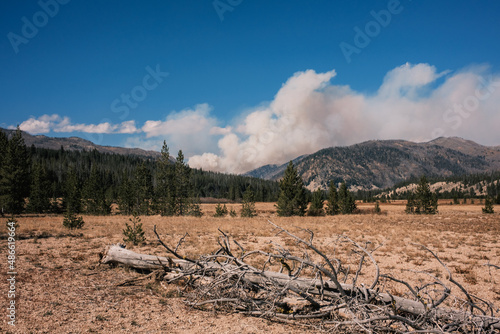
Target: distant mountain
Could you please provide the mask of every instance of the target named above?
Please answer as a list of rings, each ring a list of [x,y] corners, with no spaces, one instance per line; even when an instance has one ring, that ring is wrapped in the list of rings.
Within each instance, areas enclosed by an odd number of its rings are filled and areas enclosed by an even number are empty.
[[[483,146],[471,141],[455,137],[450,138],[439,138],[429,142],[421,143],[399,140],[370,141],[346,147],[334,147],[323,149],[315,153],[297,158],[294,163],[307,188],[311,190],[318,188],[326,189],[330,180],[338,183],[344,180],[354,189],[366,189],[387,188],[412,177],[423,175],[432,176],[454,176],[475,173],[481,173],[500,170],[500,146],[494,147]],[[281,165],[266,165],[246,174],[272,180],[278,180],[282,176],[287,164]]]
[[[25,143],[28,148],[34,145],[35,147],[59,150],[62,146],[64,150],[91,151],[95,149],[102,153],[110,153],[124,155],[132,155],[149,158],[156,158],[160,156],[160,153],[156,151],[149,151],[137,148],[128,148],[108,146],[103,146],[95,144],[90,141],[77,137],[63,137],[59,138],[55,137],[49,137],[42,135],[32,135],[23,131],[22,134]],[[6,133],[9,138],[15,130],[12,130],[0,128],[0,130]]]
[[[285,171],[288,164],[288,162],[282,165],[278,165],[272,164],[263,166],[248,172],[244,175],[270,180],[277,180],[281,178]],[[303,155],[291,160],[295,165],[300,161],[308,155]]]

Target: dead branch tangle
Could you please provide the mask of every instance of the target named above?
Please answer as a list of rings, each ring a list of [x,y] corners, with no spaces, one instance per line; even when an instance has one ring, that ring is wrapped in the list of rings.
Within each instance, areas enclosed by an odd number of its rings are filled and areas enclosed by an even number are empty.
[[[293,250],[274,243],[274,251],[252,250],[247,251],[242,245],[222,231],[217,241],[219,247],[216,252],[191,259],[181,255],[178,251],[187,234],[182,237],[176,247],[170,247],[163,242],[155,227],[154,231],[160,243],[173,258],[135,253],[119,245],[109,246],[100,263],[116,263],[138,269],[156,271],[155,277],[169,284],[176,283],[185,285],[184,294],[186,304],[196,308],[239,313],[283,321],[309,322],[318,328],[333,330],[340,328],[368,332],[474,333],[500,333],[500,317],[493,304],[472,295],[454,279],[450,271],[434,252],[423,245],[419,245],[438,261],[448,275],[446,283],[428,273],[424,273],[430,280],[418,287],[388,274],[381,274],[369,244],[363,246],[345,236],[339,236],[337,241],[350,249],[349,255],[356,263],[354,272],[338,257],[329,256],[314,245],[314,232],[307,230],[300,231],[308,237],[300,237],[269,221],[270,228],[290,239],[295,245]],[[387,289],[388,282],[402,285],[408,292],[403,296],[396,296]],[[452,296],[450,286],[456,286],[462,296]],[[362,282],[360,277],[368,277],[369,282]]]

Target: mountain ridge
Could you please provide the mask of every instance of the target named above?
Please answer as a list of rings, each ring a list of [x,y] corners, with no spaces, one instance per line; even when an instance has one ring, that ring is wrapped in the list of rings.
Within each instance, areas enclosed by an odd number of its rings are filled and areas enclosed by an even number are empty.
[[[324,148],[314,153],[294,159],[294,164],[304,181],[305,186],[311,190],[319,188],[326,189],[330,180],[338,183],[345,180],[353,190],[358,189],[364,190],[389,188],[400,182],[419,175],[438,176],[454,176],[468,174],[490,172],[500,170],[500,146],[483,146],[472,141],[457,137],[441,137],[427,142],[419,143],[403,140],[372,140],[348,146]],[[244,174],[271,180],[278,180],[282,175],[287,163],[280,165],[266,165]]]
[[[110,146],[104,146],[96,144],[88,140],[78,137],[73,136],[71,137],[50,137],[43,135],[32,135],[22,130],[22,136],[27,147],[31,147],[32,145],[38,148],[42,148],[58,150],[62,147],[65,150],[90,151],[95,149],[100,152],[103,153],[140,156],[146,158],[157,158],[161,155],[160,152],[144,150],[139,148],[129,148]],[[0,131],[6,133],[8,137],[16,130],[0,128]]]

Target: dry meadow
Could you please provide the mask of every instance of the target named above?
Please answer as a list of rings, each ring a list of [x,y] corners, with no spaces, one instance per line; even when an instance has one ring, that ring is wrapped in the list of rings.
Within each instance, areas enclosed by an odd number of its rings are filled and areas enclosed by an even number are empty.
[[[183,304],[180,286],[172,286],[166,289],[154,281],[144,280],[130,286],[118,286],[121,282],[144,275],[128,268],[99,265],[99,255],[108,245],[122,242],[122,231],[130,216],[83,216],[85,223],[84,229],[71,231],[62,227],[63,216],[27,216],[19,218],[16,239],[16,326],[9,326],[5,306],[8,302],[6,229],[3,218],[0,228],[1,265],[0,300],[2,304],[0,332],[21,333],[191,333],[195,332],[212,333],[291,333],[316,332],[313,328],[298,327],[235,314],[223,314],[192,309]],[[382,272],[417,285],[429,278],[426,272],[446,282],[447,271],[426,251],[416,244],[422,244],[432,250],[445,262],[457,281],[475,295],[493,302],[496,308],[500,308],[500,271],[486,264],[500,265],[500,214],[484,215],[480,205],[449,205],[443,201],[437,215],[429,216],[408,215],[404,213],[404,203],[381,204],[382,214],[372,214],[373,204],[360,204],[361,214],[329,217],[276,217],[273,203],[257,203],[258,216],[254,218],[214,218],[215,204],[202,204],[203,218],[147,216],[141,217],[146,234],[146,244],[139,246],[127,245],[136,252],[165,255],[165,251],[159,245],[152,231],[155,224],[164,242],[175,246],[184,233],[189,233],[179,252],[192,257],[213,252],[219,249],[216,240],[220,229],[235,239],[247,250],[261,249],[269,251],[280,246],[297,250],[297,245],[283,234],[277,235],[268,220],[302,236],[305,228],[314,231],[314,244],[326,253],[343,260],[347,268],[354,257],[337,236],[345,235],[371,250]],[[396,294],[404,295],[405,288],[388,282],[383,284]],[[374,268],[367,264],[361,279],[369,281]],[[240,204],[227,204],[229,208],[240,209]],[[454,287],[451,291],[462,299],[460,292]]]

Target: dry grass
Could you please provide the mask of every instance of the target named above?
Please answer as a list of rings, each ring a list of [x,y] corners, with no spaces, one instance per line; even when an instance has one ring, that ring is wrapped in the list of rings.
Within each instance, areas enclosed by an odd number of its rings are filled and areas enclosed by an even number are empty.
[[[241,332],[300,333],[306,330],[237,315],[216,315],[190,309],[184,306],[177,286],[165,290],[150,282],[130,287],[116,287],[117,283],[141,274],[125,269],[98,265],[99,253],[109,244],[122,242],[122,230],[130,217],[120,216],[83,216],[86,225],[79,231],[69,231],[62,226],[63,216],[19,217],[17,252],[18,323],[14,329],[8,326],[6,317],[2,315],[1,330],[16,333],[76,333],[149,332],[189,333],[193,332],[218,333]],[[437,253],[447,264],[457,281],[475,295],[492,301],[500,308],[500,292],[495,283],[500,283],[500,271],[483,265],[488,263],[499,265],[500,245],[497,240],[500,233],[500,214],[482,215],[481,205],[440,205],[438,214],[434,216],[416,216],[404,214],[404,202],[380,204],[385,215],[368,214],[328,217],[276,217],[273,203],[257,203],[258,216],[254,218],[214,218],[215,204],[203,204],[202,208],[205,214],[202,218],[180,217],[173,218],[156,216],[141,217],[147,240],[146,244],[134,249],[140,252],[158,254],[166,253],[158,245],[153,233],[153,225],[157,225],[157,229],[165,242],[175,246],[184,233],[190,233],[180,251],[187,255],[195,256],[212,252],[217,249],[216,239],[219,228],[227,233],[248,250],[259,249],[272,250],[276,244],[293,248],[297,245],[282,235],[277,235],[267,223],[267,219],[302,236],[308,236],[302,229],[314,231],[316,246],[348,262],[354,259],[346,244],[339,242],[337,235],[346,235],[360,244],[373,248],[382,245],[373,253],[383,272],[416,284],[428,278],[425,274],[416,274],[415,270],[429,273],[443,280],[447,279],[447,273],[429,254],[416,244],[423,244]],[[7,300],[6,271],[2,268],[0,288],[2,306]],[[406,292],[402,286],[392,284],[391,289],[402,295]],[[361,279],[369,281],[371,274],[367,265]],[[373,204],[361,204],[360,208],[366,212],[373,208]],[[6,249],[6,239],[1,239],[0,244],[3,255]],[[240,205],[227,203],[228,209],[234,208],[238,213]],[[5,226],[2,219],[0,234],[5,236]]]

